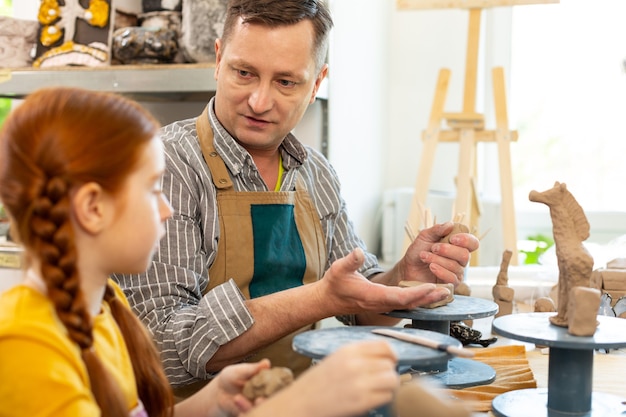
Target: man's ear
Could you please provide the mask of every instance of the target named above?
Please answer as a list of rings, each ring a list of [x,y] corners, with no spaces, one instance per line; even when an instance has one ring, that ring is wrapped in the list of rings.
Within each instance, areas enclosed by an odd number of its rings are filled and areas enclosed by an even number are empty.
[[[328,64],[324,64],[322,68],[318,74],[315,81],[314,86],[310,100],[309,104],[311,104],[316,101],[316,96],[322,82],[327,75],[328,73]]]
[[[100,185],[94,182],[89,182],[79,187],[77,191],[72,195],[71,202],[74,215],[79,226],[88,233],[97,233],[104,228],[106,221],[106,194]]]
[[[214,79],[217,80],[219,73],[222,55],[222,42],[220,38],[215,39],[215,43],[214,47],[216,56],[216,61],[214,73]]]

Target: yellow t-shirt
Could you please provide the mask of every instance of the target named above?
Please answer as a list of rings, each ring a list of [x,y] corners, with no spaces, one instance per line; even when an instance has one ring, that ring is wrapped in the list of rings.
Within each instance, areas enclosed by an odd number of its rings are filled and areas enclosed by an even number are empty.
[[[48,298],[30,287],[18,285],[0,294],[0,416],[82,416],[100,416],[100,410],[91,392],[88,374],[77,345],[68,338],[67,331],[56,315],[53,304]],[[139,404],[134,375],[125,342],[107,304],[103,303],[102,312],[94,319],[94,346],[99,357],[117,380],[127,398],[130,410]]]

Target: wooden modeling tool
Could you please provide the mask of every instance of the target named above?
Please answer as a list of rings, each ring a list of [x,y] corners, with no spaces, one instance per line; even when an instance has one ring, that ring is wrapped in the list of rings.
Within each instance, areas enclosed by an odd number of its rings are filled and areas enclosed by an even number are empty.
[[[412,343],[438,350],[443,351],[451,355],[467,358],[471,358],[474,357],[474,352],[470,350],[438,342],[427,338],[390,329],[381,328],[379,329],[373,329],[372,333],[386,336],[411,343]]]

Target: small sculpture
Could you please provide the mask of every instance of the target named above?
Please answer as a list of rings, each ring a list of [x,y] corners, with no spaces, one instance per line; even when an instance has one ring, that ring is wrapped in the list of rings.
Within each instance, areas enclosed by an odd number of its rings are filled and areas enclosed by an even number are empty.
[[[496,283],[492,289],[492,295],[499,308],[495,316],[496,318],[505,315],[511,314],[513,309],[514,289],[508,286],[508,268],[512,255],[512,251],[507,249],[503,253],[501,264]]]
[[[113,34],[112,41],[112,53],[115,64],[119,63],[127,65],[136,64],[164,64],[173,62],[179,50],[177,40],[177,35],[175,30],[164,28],[155,29],[143,27],[127,27],[116,30]]]
[[[589,287],[593,264],[593,259],[582,242],[589,237],[590,226],[583,210],[564,183],[555,182],[554,187],[543,192],[531,191],[529,195],[530,201],[543,203],[549,207],[553,228],[553,233],[559,270],[557,315],[550,317],[551,323],[563,327],[568,327],[568,309],[570,292],[572,288],[581,286]]]
[[[89,0],[88,5],[78,0],[42,0],[39,7],[38,18],[40,30],[37,44],[36,57],[33,66],[39,68],[74,65],[81,66],[101,66],[108,65],[110,60],[109,51],[109,43],[111,32],[111,0]]]

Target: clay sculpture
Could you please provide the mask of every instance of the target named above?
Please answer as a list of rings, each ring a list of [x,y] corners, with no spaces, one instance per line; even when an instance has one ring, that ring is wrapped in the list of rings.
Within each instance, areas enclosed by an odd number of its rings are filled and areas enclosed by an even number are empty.
[[[504,250],[499,271],[496,282],[492,289],[492,293],[494,300],[498,306],[498,311],[494,317],[511,314],[513,309],[514,289],[508,286],[508,268],[512,254],[512,250]]]
[[[532,190],[529,195],[530,201],[543,203],[549,207],[553,228],[553,233],[559,270],[558,289],[557,315],[550,318],[551,323],[563,327],[568,327],[568,313],[570,292],[573,288],[581,286],[589,287],[593,264],[593,259],[582,243],[589,237],[590,226],[582,208],[564,184],[557,181],[552,189],[541,192]]]

